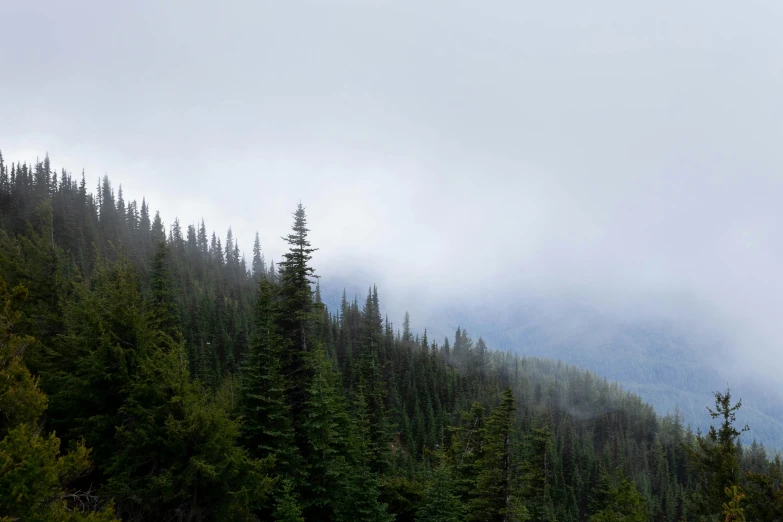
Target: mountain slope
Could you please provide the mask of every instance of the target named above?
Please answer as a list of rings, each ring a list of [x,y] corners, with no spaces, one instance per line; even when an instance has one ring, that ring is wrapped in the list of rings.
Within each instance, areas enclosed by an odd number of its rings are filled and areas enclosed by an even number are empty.
[[[726,345],[722,339],[671,319],[619,319],[586,306],[563,302],[557,303],[521,299],[506,305],[482,305],[470,301],[433,304],[413,314],[433,339],[453,338],[457,326],[464,327],[475,340],[481,336],[491,348],[531,356],[554,359],[589,370],[621,385],[652,405],[660,415],[680,410],[689,424],[704,431],[712,422],[705,407],[712,402],[712,391],[724,389],[728,383],[744,405],[738,416],[739,422],[750,425],[751,430],[743,435],[743,441],[749,444],[754,438],[769,448],[783,449],[783,392],[771,382],[751,379],[737,372],[720,357]],[[327,273],[321,280],[322,293],[330,306],[338,304],[344,288],[350,300],[356,295],[360,300],[367,290],[356,282],[372,281],[372,275],[358,270],[349,277],[342,275],[331,279]],[[401,311],[395,309],[398,322],[402,317]]]
[[[459,323],[475,336],[482,335],[490,346],[512,352],[556,359],[588,369],[619,383],[654,406],[659,413],[673,412],[678,406],[692,426],[705,430],[711,421],[705,407],[709,403],[712,391],[724,389],[728,383],[744,403],[738,419],[752,428],[743,438],[748,443],[754,438],[772,448],[783,449],[783,397],[778,388],[762,381],[755,381],[735,372],[719,359],[722,347],[721,340],[711,339],[671,321],[618,320],[581,307],[558,308],[530,306],[509,308],[503,311],[491,307],[480,309],[469,307],[465,311],[449,310],[435,314],[428,320],[434,325]]]

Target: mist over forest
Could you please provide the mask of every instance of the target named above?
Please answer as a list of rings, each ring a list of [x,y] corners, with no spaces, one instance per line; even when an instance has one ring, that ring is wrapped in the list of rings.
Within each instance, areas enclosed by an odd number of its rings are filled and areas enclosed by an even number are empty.
[[[277,262],[264,254],[257,234],[249,260],[229,229],[224,239],[201,224],[183,227],[176,218],[168,228],[146,201],[127,200],[105,175],[94,193],[67,171],[53,172],[48,157],[34,164],[0,164],[0,296],[2,304],[0,466],[0,510],[28,519],[103,520],[224,520],[624,520],[681,520],[685,517],[747,516],[751,520],[773,520],[780,507],[781,456],[757,441],[744,446],[736,414],[743,406],[729,390],[715,392],[709,431],[692,430],[681,408],[662,416],[640,398],[598,374],[551,359],[492,349],[481,335],[474,339],[461,325],[442,341],[412,328],[409,312],[397,327],[383,314],[378,287],[369,286],[364,301],[343,291],[339,304],[326,305],[314,265],[306,211],[301,202],[296,208],[290,233],[281,238],[290,248]]]
[[[635,3],[611,0],[568,5],[555,2],[358,0],[271,2],[6,0],[0,3],[0,436],[0,520],[169,520],[601,522],[618,521],[783,521],[783,334],[782,149],[781,4],[769,0]]]

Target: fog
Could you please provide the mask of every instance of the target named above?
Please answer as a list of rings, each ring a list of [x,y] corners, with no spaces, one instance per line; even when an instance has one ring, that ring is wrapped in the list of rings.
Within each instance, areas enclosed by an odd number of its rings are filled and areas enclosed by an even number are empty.
[[[146,197],[169,225],[176,215],[186,225],[201,219],[223,236],[230,225],[247,254],[258,229],[267,258],[279,259],[293,208],[300,199],[308,209],[318,272],[326,279],[376,281],[396,323],[407,308],[420,329],[428,309],[483,303],[502,307],[519,297],[588,303],[611,315],[672,317],[725,338],[729,353],[722,363],[751,375],[777,378],[783,360],[781,198],[783,191],[783,88],[781,6],[778,2],[524,2],[395,1],[269,2],[43,2],[8,0],[0,3],[0,147],[7,161],[34,160],[48,152],[54,164],[78,174],[83,168],[92,187],[105,172],[132,198]]]

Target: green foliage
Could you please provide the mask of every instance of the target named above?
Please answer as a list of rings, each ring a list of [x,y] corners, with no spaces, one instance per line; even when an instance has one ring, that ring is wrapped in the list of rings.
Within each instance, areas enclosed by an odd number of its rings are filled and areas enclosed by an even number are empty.
[[[300,203],[294,215],[293,232],[284,238],[289,245],[289,251],[283,255],[285,261],[279,262],[280,278],[280,312],[278,324],[281,334],[290,344],[290,348],[282,353],[284,375],[289,383],[288,400],[295,420],[299,421],[305,401],[311,375],[306,353],[314,350],[313,344],[307,345],[313,332],[316,305],[313,300],[311,281],[315,277],[314,270],[309,264],[315,249],[311,247],[307,237],[308,231],[304,207]]]
[[[305,511],[308,515],[307,519],[328,520],[330,514],[345,498],[349,469],[349,464],[347,460],[349,419],[344,400],[337,386],[337,377],[323,350],[316,346],[310,353],[309,362],[312,368],[313,378],[307,393],[305,406],[306,412],[301,428],[306,445],[303,450],[305,466],[308,478],[303,497],[306,503]]]
[[[518,472],[518,464],[512,445],[515,406],[515,399],[510,387],[506,387],[501,396],[501,403],[489,414],[484,431],[475,490],[471,493],[474,497],[468,504],[469,520],[488,521],[506,522],[528,520],[528,514],[519,497]]]
[[[152,319],[156,328],[174,339],[181,339],[180,323],[175,298],[173,294],[167,264],[167,245],[162,241],[158,246],[153,259],[150,284],[151,288],[150,305]]]
[[[522,467],[523,473],[523,484],[522,495],[533,520],[550,521],[556,520],[552,496],[554,467],[556,463],[553,458],[553,446],[552,433],[549,427],[545,424],[531,430],[526,437],[526,457]]]
[[[177,513],[188,513],[187,518],[220,519],[231,515],[233,520],[251,519],[251,513],[265,498],[273,482],[267,474],[271,462],[251,459],[247,451],[238,445],[239,424],[228,416],[232,382],[228,379],[215,396],[211,398],[198,383],[191,382],[184,366],[184,355],[180,349],[152,358],[131,387],[122,411],[125,421],[118,427],[115,439],[117,446],[109,468],[110,478],[106,486],[116,499],[122,516],[162,519]]]
[[[247,358],[243,364],[240,376],[240,410],[242,421],[242,441],[255,457],[262,458],[273,456],[278,473],[296,474],[300,467],[297,448],[294,444],[294,432],[286,396],[287,385],[282,373],[281,357],[289,345],[278,332],[277,322],[278,316],[275,289],[265,276],[261,276]]]
[[[108,498],[114,496],[118,514],[125,520],[400,520],[523,520],[573,522],[587,520],[724,520],[727,515],[765,521],[783,520],[780,464],[757,445],[740,450],[731,399],[720,393],[714,416],[723,423],[705,435],[689,433],[680,415],[658,417],[649,405],[593,374],[557,362],[494,351],[461,327],[440,345],[413,331],[408,313],[399,328],[382,315],[377,289],[371,287],[363,306],[345,294],[338,310],[327,310],[315,278],[304,206],[297,206],[282,263],[266,262],[257,239],[250,273],[232,231],[221,239],[202,222],[183,231],[177,218],[165,230],[161,216],[146,202],[125,201],[105,177],[94,195],[65,171],[56,183],[47,161],[0,169],[0,274],[12,285],[26,285],[32,297],[23,300],[24,290],[4,291],[0,354],[0,435],[6,472],[0,476],[4,510],[27,520],[109,519]],[[620,468],[624,477],[615,481],[602,470]]]
[[[739,447],[739,438],[742,432],[748,429],[737,430],[734,424],[736,420],[736,412],[741,406],[741,401],[733,404],[731,398],[731,392],[727,389],[725,393],[715,392],[715,410],[708,408],[712,419],[722,419],[719,427],[712,426],[706,435],[696,434],[695,444],[686,448],[688,452],[690,465],[694,473],[700,477],[690,497],[691,511],[697,520],[711,520],[720,516],[727,489],[739,485],[740,480]]]
[[[274,520],[278,522],[304,522],[302,515],[301,509],[296,498],[291,480],[287,479],[283,482],[283,486],[273,516]]]
[[[13,333],[14,324],[22,317],[14,306],[27,297],[27,291],[19,286],[8,292],[4,279],[0,276],[0,413],[2,417],[0,430],[0,520],[61,521],[114,521],[112,507],[97,508],[99,499],[89,492],[83,493],[66,491],[64,486],[71,480],[87,471],[90,467],[89,452],[83,442],[78,442],[70,453],[60,456],[60,440],[53,434],[43,435],[37,424],[46,406],[46,397],[40,390],[23,361],[24,352],[33,340],[29,337],[19,336]]]
[[[93,450],[96,467],[101,474],[105,471],[115,447],[114,435],[122,420],[121,409],[130,389],[143,368],[152,366],[150,359],[164,352],[164,344],[170,344],[171,339],[152,327],[150,315],[139,291],[136,272],[125,258],[115,262],[100,260],[93,274],[91,284],[76,282],[73,289],[73,298],[63,305],[63,317],[66,331],[53,341],[42,375],[42,383],[50,398],[51,423],[68,443],[84,438]]]
[[[432,476],[424,493],[421,506],[416,515],[416,522],[459,522],[465,519],[465,507],[456,492],[456,487],[451,469],[447,462],[443,459],[432,472]]]
[[[13,326],[23,317],[16,307],[27,298],[27,290],[22,287],[16,287],[9,292],[4,280],[0,276],[0,376],[0,436],[6,435],[8,431],[24,423],[35,423],[46,409],[47,399],[44,393],[38,388],[37,381],[30,373],[22,358],[33,340],[30,336],[14,335]]]
[[[606,501],[606,506],[600,511],[590,517],[590,522],[647,522],[649,518],[647,503],[631,482],[618,470],[618,483],[617,487],[612,486],[608,493]]]
[[[25,422],[10,430],[0,442],[0,516],[7,516],[1,520],[60,521],[108,521],[115,520],[111,507],[93,512],[95,499],[90,494],[68,493],[63,490],[63,485],[89,468],[89,452],[83,444],[79,444],[66,456],[59,456],[59,439],[53,435],[42,436],[34,425]],[[70,499],[74,504],[84,506],[85,511],[68,504]]]
[[[737,486],[734,486],[725,488],[725,493],[729,500],[722,505],[722,513],[725,517],[725,522],[745,522],[745,512],[741,504],[745,497],[744,493],[739,490]]]
[[[371,469],[376,455],[372,443],[371,418],[367,413],[364,398],[360,391],[356,398],[356,405],[349,431],[349,442],[348,451],[349,463],[345,494],[338,508],[338,518],[345,520],[368,521],[375,521],[379,522],[393,520],[394,516],[387,514],[387,506],[379,501],[379,478]]]

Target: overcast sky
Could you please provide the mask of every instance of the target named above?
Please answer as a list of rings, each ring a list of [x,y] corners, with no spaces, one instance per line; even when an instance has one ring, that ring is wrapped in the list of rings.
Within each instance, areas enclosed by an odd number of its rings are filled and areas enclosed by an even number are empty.
[[[278,258],[298,199],[308,208],[320,274],[350,278],[356,267],[400,300],[423,288],[415,305],[492,298],[514,292],[577,296],[622,310],[664,309],[677,314],[697,313],[733,335],[737,352],[759,372],[777,372],[783,362],[783,243],[781,236],[783,181],[783,5],[778,1],[699,1],[481,2],[447,1],[105,2],[7,0],[0,2],[0,148],[8,160],[32,160],[48,151],[54,164],[78,173],[83,167],[93,186],[104,172],[131,197],[146,197],[169,225],[175,215],[186,224],[202,218],[223,236],[230,224],[247,254],[257,229],[268,257]]]

